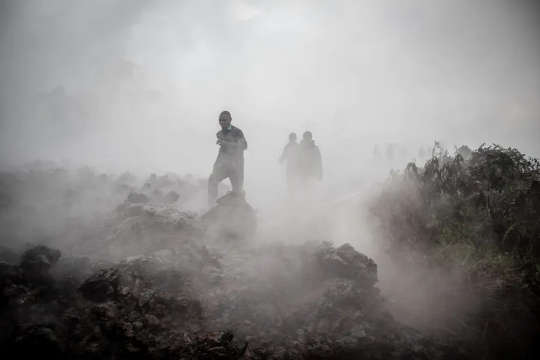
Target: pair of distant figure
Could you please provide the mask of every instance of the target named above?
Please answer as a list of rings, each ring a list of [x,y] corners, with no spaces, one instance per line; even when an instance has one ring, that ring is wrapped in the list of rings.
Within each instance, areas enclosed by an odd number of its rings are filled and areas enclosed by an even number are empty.
[[[295,193],[316,181],[322,180],[322,162],[320,150],[315,143],[311,132],[306,130],[303,134],[302,142],[298,143],[296,133],[290,133],[289,137],[289,141],[285,147],[280,158],[280,162],[286,164],[286,175],[288,188],[291,194]]]
[[[231,195],[235,197],[243,197],[244,169],[244,152],[247,148],[247,142],[242,131],[231,124],[232,117],[229,111],[222,111],[219,116],[219,122],[221,129],[216,135],[217,139],[216,143],[219,147],[219,152],[208,181],[208,196],[209,204],[213,205],[218,194],[218,185],[224,179],[229,178],[232,186]],[[286,146],[280,159],[281,162],[286,162],[288,187],[291,192],[296,192],[302,186],[307,186],[314,180],[322,180],[322,165],[320,151],[313,141],[311,132],[307,131],[303,134],[303,139],[300,143],[296,143],[296,133],[290,133],[289,142]]]

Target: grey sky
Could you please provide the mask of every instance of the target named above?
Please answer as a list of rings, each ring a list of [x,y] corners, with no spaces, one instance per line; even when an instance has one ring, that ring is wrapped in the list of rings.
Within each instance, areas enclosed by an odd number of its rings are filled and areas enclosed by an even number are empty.
[[[230,109],[234,123],[243,129],[249,141],[248,171],[277,170],[276,161],[290,131],[312,130],[330,170],[349,169],[354,160],[369,157],[374,144],[401,143],[412,148],[440,139],[450,146],[465,143],[473,146],[493,142],[516,147],[529,154],[540,157],[540,12],[534,1],[425,1],[137,1],[129,0],[67,1],[0,1],[0,165],[10,165],[38,159],[92,165],[107,169],[142,169],[208,175],[217,150],[214,141],[219,111]]]

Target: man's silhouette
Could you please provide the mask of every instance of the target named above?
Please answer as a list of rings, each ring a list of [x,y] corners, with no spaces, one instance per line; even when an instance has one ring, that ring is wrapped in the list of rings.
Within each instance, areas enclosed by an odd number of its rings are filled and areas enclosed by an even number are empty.
[[[322,180],[322,162],[320,150],[313,140],[311,131],[307,131],[303,133],[303,138],[299,146],[299,173],[302,184],[309,184],[313,180]]]
[[[298,186],[299,180],[299,145],[297,142],[297,136],[294,132],[289,134],[289,141],[284,148],[282,154],[280,158],[280,163],[286,163],[286,176],[288,188],[291,194],[295,192]]]
[[[220,146],[217,158],[214,164],[212,173],[209,178],[208,185],[208,200],[211,205],[215,202],[218,192],[218,184],[226,178],[229,178],[232,186],[232,195],[239,196],[243,195],[244,169],[244,158],[243,154],[247,147],[247,143],[242,131],[238,128],[231,125],[232,118],[230,112],[226,111],[222,111],[219,116],[219,123],[222,129],[216,134],[217,138],[216,144]]]

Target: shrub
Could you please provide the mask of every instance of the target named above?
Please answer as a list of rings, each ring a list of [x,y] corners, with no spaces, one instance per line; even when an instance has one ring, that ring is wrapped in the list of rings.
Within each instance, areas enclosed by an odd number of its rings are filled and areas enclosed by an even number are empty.
[[[505,148],[498,145],[482,146],[473,151],[465,146],[460,147],[452,156],[436,142],[432,155],[422,168],[411,162],[402,173],[393,173],[371,210],[379,220],[384,234],[393,246],[404,246],[427,249],[443,244],[465,243],[479,249],[494,247],[503,252],[509,252],[516,256],[536,259],[540,258],[540,162],[536,159],[527,157],[514,148]]]

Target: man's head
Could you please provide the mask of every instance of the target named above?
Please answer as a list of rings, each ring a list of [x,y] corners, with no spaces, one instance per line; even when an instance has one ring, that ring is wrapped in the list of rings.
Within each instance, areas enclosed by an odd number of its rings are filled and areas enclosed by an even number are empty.
[[[297,138],[297,137],[296,133],[293,132],[289,134],[289,141],[292,142],[296,142]]]
[[[219,122],[221,127],[225,130],[230,128],[232,119],[231,115],[229,111],[222,111],[219,116]]]
[[[309,131],[305,131],[303,134],[303,140],[309,141],[312,140],[312,133]]]

